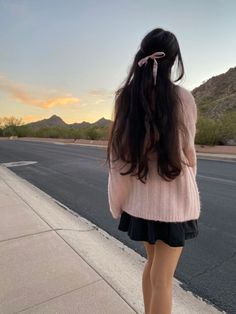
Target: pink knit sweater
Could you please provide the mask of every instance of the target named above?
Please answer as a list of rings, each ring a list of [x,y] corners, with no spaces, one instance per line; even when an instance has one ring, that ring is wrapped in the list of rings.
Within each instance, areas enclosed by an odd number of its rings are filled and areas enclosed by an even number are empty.
[[[108,184],[108,196],[110,212],[115,219],[120,218],[122,210],[134,216],[150,220],[156,220],[170,222],[181,222],[193,219],[199,219],[201,207],[200,195],[196,180],[197,166],[197,161],[194,141],[196,132],[197,112],[197,107],[193,96],[191,92],[184,88],[179,86],[179,92],[184,108],[184,120],[189,132],[189,142],[185,143],[180,136],[181,150],[182,157],[187,161],[189,166],[183,166],[183,170],[182,174],[169,183],[160,177],[156,170],[155,155],[151,157],[148,177],[145,185],[133,176],[127,175],[123,176],[119,174],[120,166],[125,165],[119,160],[111,163],[112,167],[109,169]],[[131,166],[127,165],[122,169],[122,173]]]

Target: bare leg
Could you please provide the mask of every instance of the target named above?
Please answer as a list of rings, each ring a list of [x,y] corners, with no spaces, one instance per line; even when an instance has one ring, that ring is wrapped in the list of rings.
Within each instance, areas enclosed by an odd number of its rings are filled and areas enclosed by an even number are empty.
[[[173,279],[174,275],[183,247],[172,247],[158,239],[154,246],[154,255],[151,269],[150,273],[150,277],[152,289],[152,295],[150,305],[150,312],[147,314],[171,314],[172,308],[172,299]]]
[[[148,242],[144,242],[144,244],[147,254],[147,261],[146,261],[143,273],[142,280],[143,298],[144,302],[145,314],[148,314],[150,310],[151,296],[152,289],[151,285],[150,272],[152,264],[152,262],[154,254],[154,245],[149,244]]]

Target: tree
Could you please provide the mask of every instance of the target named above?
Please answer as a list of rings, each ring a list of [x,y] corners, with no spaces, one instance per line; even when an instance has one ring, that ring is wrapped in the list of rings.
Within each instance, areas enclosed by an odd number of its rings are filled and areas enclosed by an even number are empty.
[[[22,118],[17,118],[13,116],[9,116],[11,117],[6,117],[0,118],[0,126],[1,128],[5,128],[11,126],[19,126],[23,124]]]
[[[22,118],[17,118],[13,116],[9,116],[11,117],[4,117],[0,119],[0,121],[1,135],[6,136],[15,136],[17,135],[17,131],[18,127],[22,125],[23,123]]]

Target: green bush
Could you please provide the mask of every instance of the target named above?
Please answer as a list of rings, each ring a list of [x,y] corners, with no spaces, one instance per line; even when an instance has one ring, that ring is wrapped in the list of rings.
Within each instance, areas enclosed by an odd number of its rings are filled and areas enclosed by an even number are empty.
[[[236,138],[236,127],[235,129],[236,121],[236,112],[228,112],[221,117],[215,120],[204,117],[200,115],[198,119],[197,126],[197,131],[195,141],[196,144],[205,145],[219,145],[226,144],[228,140]]]
[[[226,144],[229,139],[235,139],[236,141],[236,112],[228,112],[218,121],[219,137],[219,144]]]
[[[97,133],[98,131],[99,137],[99,139],[104,140],[108,140],[108,128],[107,126],[105,127],[106,126],[98,128]]]
[[[17,126],[13,125],[10,125],[6,127],[3,129],[3,136],[6,137],[13,136],[17,136]]]
[[[195,140],[195,144],[204,145],[215,145],[218,143],[219,135],[219,130],[217,124],[214,120],[201,116],[199,116],[197,123],[197,130]]]
[[[89,128],[88,127],[86,134],[87,139],[94,140],[98,140],[100,136],[99,135],[98,130],[97,132],[97,128],[93,127]]]
[[[17,132],[15,132],[18,137],[27,137],[31,130],[30,127],[23,125],[21,126],[17,126],[15,130]]]

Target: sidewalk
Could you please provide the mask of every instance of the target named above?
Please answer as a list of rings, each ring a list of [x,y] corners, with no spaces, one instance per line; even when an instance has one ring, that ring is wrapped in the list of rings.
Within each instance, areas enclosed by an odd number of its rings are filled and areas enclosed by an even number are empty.
[[[63,208],[57,201],[15,174],[4,166],[0,166],[0,287],[0,314],[16,313],[65,314],[121,314],[144,313],[141,281],[143,268],[146,259],[141,256],[90,222],[67,209]],[[221,313],[218,310],[181,288],[178,280],[174,279],[173,314]]]

